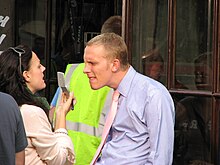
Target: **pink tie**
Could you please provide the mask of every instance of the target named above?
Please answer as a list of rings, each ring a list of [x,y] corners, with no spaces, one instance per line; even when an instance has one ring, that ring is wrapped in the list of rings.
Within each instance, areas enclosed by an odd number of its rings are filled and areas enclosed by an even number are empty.
[[[99,156],[104,145],[108,136],[108,134],[114,120],[116,113],[117,110],[118,100],[120,94],[116,89],[113,94],[112,104],[111,105],[111,109],[108,115],[105,123],[104,128],[102,135],[102,140],[91,163],[90,164],[90,165],[94,165],[99,157]]]

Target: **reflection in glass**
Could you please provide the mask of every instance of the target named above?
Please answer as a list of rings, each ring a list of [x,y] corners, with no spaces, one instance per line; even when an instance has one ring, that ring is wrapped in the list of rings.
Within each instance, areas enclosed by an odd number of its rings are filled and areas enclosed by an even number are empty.
[[[211,54],[212,53],[205,53],[196,58],[194,62],[195,66],[194,68],[195,80],[195,84],[197,89],[200,90],[211,90],[211,83],[212,71],[211,67],[210,60],[207,60],[210,58]]]
[[[142,58],[142,62],[143,72],[144,74],[158,81],[160,81],[162,73],[163,73],[164,66],[164,62],[163,58],[159,52],[158,50],[154,49],[155,50],[151,50],[143,54]]]
[[[211,159],[210,144],[211,118],[211,111],[212,107],[211,100],[212,99],[204,97],[189,96],[176,103],[176,115],[175,136],[174,159],[174,165],[186,165],[196,163],[204,164],[206,163],[210,163]]]
[[[17,34],[16,38],[17,44],[22,44],[27,45],[32,48],[32,49],[36,54],[40,60],[42,65],[43,65],[47,68],[45,74],[46,79],[48,79],[48,77],[46,77],[46,73],[49,69],[50,73],[50,77],[52,78],[56,78],[57,67],[53,59],[51,59],[50,64],[50,69],[46,64],[46,56],[45,52],[46,34],[46,11],[47,1],[32,1],[18,0],[16,4],[16,9],[23,9],[21,10],[15,10],[16,12],[16,16],[15,18]],[[50,92],[52,96],[55,91],[56,86],[56,84],[52,86],[49,84],[47,84],[47,88],[50,88]],[[45,97],[45,93],[46,89],[42,90],[37,93]],[[53,37],[54,35],[54,31],[51,31],[52,35]],[[50,100],[50,98],[47,99]]]
[[[156,0],[158,1],[150,0],[139,0],[132,2],[133,11],[132,42],[132,64],[136,69],[144,74],[161,82],[166,86],[166,81],[167,61],[167,42],[168,8],[168,0]]]
[[[177,10],[176,11],[176,71],[176,78],[182,82],[188,89],[205,90],[211,90],[211,86],[210,82],[206,81],[212,79],[211,75],[209,71],[211,67],[209,64],[212,58],[211,50],[212,44],[211,33],[212,35],[212,24],[209,22],[212,22],[212,15],[210,14],[212,11],[212,1],[192,1],[178,0],[176,6]],[[206,58],[204,58],[203,64],[207,64],[202,68],[194,65],[195,58],[199,58],[204,54],[208,54]]]

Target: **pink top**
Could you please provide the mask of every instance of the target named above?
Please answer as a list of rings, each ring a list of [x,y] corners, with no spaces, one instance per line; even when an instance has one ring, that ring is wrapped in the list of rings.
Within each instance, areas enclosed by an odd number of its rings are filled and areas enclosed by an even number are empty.
[[[71,164],[75,163],[75,157],[73,145],[71,140],[67,133],[66,129],[62,128],[59,129],[54,132],[51,131],[51,126],[45,113],[41,108],[36,106],[24,104],[20,107],[21,111],[27,136],[28,144],[27,148],[25,150],[25,164],[32,165],[56,165]]]

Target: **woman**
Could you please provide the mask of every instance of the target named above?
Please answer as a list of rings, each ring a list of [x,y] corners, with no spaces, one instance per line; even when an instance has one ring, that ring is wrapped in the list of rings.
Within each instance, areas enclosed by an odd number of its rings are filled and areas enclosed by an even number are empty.
[[[73,93],[70,94],[69,98],[67,98],[63,95],[60,105],[56,112],[56,121],[53,133],[52,129],[51,124],[49,120],[49,110],[47,102],[40,97],[37,97],[36,92],[45,88],[46,85],[44,79],[44,75],[45,67],[39,63],[40,61],[36,54],[30,50],[27,46],[20,45],[14,48],[11,47],[1,53],[0,58],[0,90],[13,96],[17,102],[20,108],[24,123],[27,136],[28,144],[27,148],[25,150],[25,164],[41,165],[46,164],[56,165],[69,164],[73,164],[75,159],[74,151],[72,143],[67,133],[66,126],[66,122],[65,118],[71,107],[73,101]]]

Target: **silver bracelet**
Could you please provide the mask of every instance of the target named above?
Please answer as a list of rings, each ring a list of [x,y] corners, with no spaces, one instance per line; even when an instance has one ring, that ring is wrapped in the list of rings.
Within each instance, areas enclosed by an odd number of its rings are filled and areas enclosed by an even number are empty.
[[[69,134],[65,132],[55,131],[55,133],[60,133],[68,135]]]

